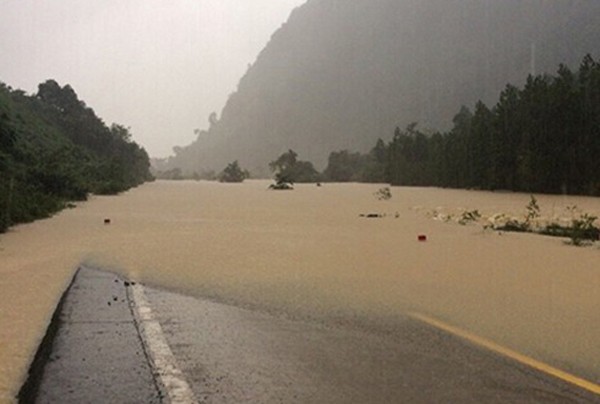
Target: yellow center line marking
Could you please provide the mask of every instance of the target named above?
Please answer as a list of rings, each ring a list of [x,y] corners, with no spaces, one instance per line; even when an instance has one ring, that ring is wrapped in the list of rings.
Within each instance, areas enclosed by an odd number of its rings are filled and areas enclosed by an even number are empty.
[[[469,332],[447,324],[425,315],[418,313],[409,313],[409,316],[437,328],[464,339],[470,342],[510,358],[528,366],[572,384],[584,389],[600,395],[600,385],[573,375],[544,363],[483,338]]]

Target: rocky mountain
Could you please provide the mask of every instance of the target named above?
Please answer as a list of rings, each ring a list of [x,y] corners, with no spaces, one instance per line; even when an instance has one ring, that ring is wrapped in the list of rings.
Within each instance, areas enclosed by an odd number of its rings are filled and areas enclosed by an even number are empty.
[[[462,104],[472,107],[479,99],[491,104],[508,82],[519,86],[529,73],[554,73],[560,63],[575,67],[586,53],[598,56],[600,49],[600,1],[586,0],[311,0],[294,11],[287,22],[278,30],[239,83],[237,91],[231,95],[218,120],[212,117],[210,129],[199,133],[197,140],[188,146],[176,148],[176,154],[167,161],[167,167],[178,167],[185,171],[220,170],[234,159],[254,173],[266,175],[268,163],[291,148],[303,159],[312,161],[322,169],[330,152],[342,149],[364,151],[374,146],[377,138],[391,139],[395,127],[417,122],[422,130],[447,130]]]

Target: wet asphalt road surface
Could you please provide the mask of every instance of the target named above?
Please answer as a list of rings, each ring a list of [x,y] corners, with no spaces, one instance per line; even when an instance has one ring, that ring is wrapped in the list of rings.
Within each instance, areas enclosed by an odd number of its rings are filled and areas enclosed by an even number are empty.
[[[156,316],[162,325],[165,336],[181,368],[199,401],[209,403],[527,403],[537,402],[552,403],[600,402],[598,398],[500,356],[478,348],[407,317],[399,318],[392,324],[366,324],[359,321],[330,324],[326,322],[299,320],[146,288],[146,294]]]
[[[206,403],[559,403],[600,402],[599,397],[510,360],[479,348],[407,317],[402,317],[386,322],[309,320],[237,307],[151,288],[144,288],[146,297],[180,369],[198,401]],[[130,294],[123,280],[111,274],[83,269],[77,276],[60,314],[61,320],[49,359],[44,367],[35,401],[39,403],[143,403],[168,402],[161,396],[166,396],[144,351],[129,303]]]
[[[88,269],[80,269],[64,299],[63,307],[58,317],[58,329],[40,379],[33,382],[32,392],[25,392],[20,402],[51,403],[160,403],[161,399],[150,367],[145,355],[131,311],[124,280],[112,274]]]

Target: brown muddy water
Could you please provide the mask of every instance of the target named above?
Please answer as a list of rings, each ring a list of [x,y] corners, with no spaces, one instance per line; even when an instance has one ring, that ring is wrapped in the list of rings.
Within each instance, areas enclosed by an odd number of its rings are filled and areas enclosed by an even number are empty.
[[[501,213],[522,218],[531,196],[523,194],[393,187],[391,200],[381,201],[373,195],[382,185],[346,184],[300,185],[293,191],[267,191],[268,181],[247,181],[242,184],[155,181],[116,197],[96,197],[50,219],[16,227],[0,239],[0,402],[10,402],[16,393],[58,300],[79,263],[101,267],[149,284],[294,315],[391,318],[410,311],[422,312],[598,383],[600,373],[600,245],[581,248],[566,245],[562,239],[527,234],[501,233],[482,229],[487,219]],[[576,205],[580,211],[600,216],[600,198],[537,195],[543,220],[568,220],[573,213],[566,208]],[[463,226],[455,222],[463,211],[477,209],[483,216],[479,223]],[[383,218],[367,219],[359,215],[371,213],[385,214]],[[422,234],[427,236],[426,243],[416,240]]]

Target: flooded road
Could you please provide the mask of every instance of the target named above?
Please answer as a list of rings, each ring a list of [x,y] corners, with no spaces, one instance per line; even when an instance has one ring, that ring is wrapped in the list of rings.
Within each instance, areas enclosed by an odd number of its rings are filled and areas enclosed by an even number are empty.
[[[523,217],[530,195],[416,188],[392,188],[392,200],[380,201],[373,195],[382,185],[299,185],[293,192],[267,192],[268,181],[250,181],[237,185],[197,182],[155,182],[115,197],[97,197],[53,218],[18,227],[0,238],[0,401],[9,401],[15,395],[60,295],[80,262],[112,270],[151,285],[297,317],[328,318],[394,318],[412,310],[424,313],[592,381],[600,383],[600,311],[600,251],[597,246],[578,248],[564,244],[563,240],[534,235],[484,231],[480,224],[463,226],[434,218],[460,215],[460,211],[477,209],[485,218],[500,213]],[[567,206],[576,205],[581,211],[600,216],[600,199],[554,196],[537,196],[543,217],[568,218]],[[368,213],[386,214],[377,220],[359,217]],[[427,235],[426,243],[416,240],[419,234]]]
[[[146,287],[145,292],[155,317],[161,324],[165,340],[171,348],[176,363],[198,402],[216,404],[239,403],[458,403],[597,403],[597,395],[522,365],[463,341],[409,317],[397,316],[384,322],[354,318],[350,321],[306,321],[218,303]]]

